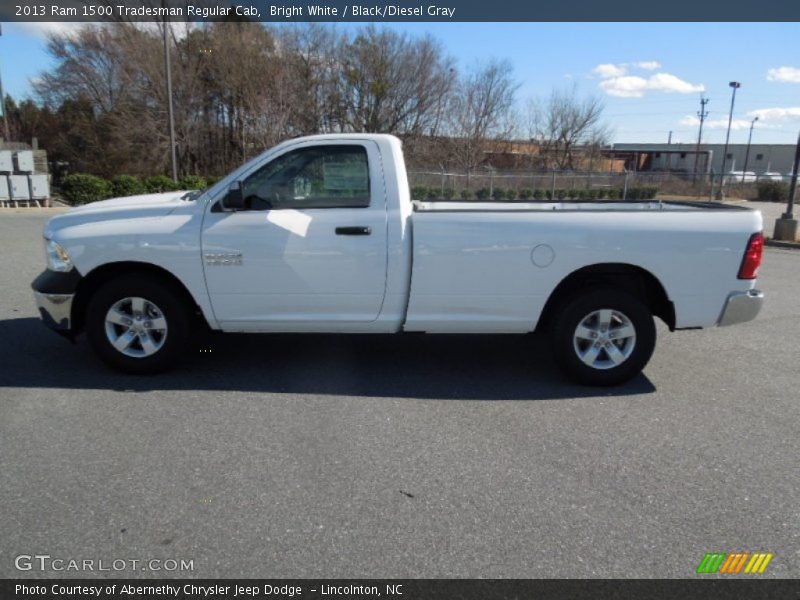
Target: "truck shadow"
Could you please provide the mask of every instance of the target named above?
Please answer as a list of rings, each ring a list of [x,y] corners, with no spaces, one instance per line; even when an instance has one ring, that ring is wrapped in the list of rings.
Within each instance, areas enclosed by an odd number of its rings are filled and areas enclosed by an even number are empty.
[[[208,336],[177,370],[155,376],[130,376],[109,370],[94,356],[83,337],[74,345],[52,333],[35,318],[0,320],[0,388],[38,388],[105,389],[115,391],[156,391],[189,390],[254,392],[430,399],[491,400],[532,400],[653,393],[656,387],[642,374],[623,386],[611,388],[590,388],[572,384],[559,373],[550,357],[547,341],[543,336],[459,335],[254,335],[232,334]]]

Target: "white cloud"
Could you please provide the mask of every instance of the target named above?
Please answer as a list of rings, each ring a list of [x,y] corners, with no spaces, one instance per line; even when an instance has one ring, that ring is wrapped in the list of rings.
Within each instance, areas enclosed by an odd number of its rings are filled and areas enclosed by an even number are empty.
[[[706,120],[704,123],[704,127],[708,129],[727,129],[728,125],[728,118],[719,118],[721,119]],[[733,119],[731,123],[731,130],[738,130],[747,129],[751,126],[751,121],[747,119]],[[700,121],[698,117],[694,116],[687,116],[680,120],[681,125],[694,127],[699,126]]]
[[[593,74],[598,76],[603,79],[622,77],[628,74],[630,68],[651,71],[661,68],[661,63],[657,61],[640,61],[631,63],[605,63],[597,65],[592,71]]]
[[[800,83],[800,68],[785,66],[769,69],[767,76],[768,81],[788,83]]]
[[[669,73],[658,73],[648,78],[648,88],[656,91],[685,94],[701,92],[705,91],[705,87],[701,84],[693,84],[683,80]]]
[[[627,73],[627,65],[623,64],[618,65],[607,63],[605,64],[600,64],[595,67],[592,72],[602,78],[621,77]]]
[[[599,84],[600,88],[607,92],[609,95],[619,97],[632,97],[637,98],[643,96],[647,88],[647,80],[638,76],[625,76],[621,77],[614,77],[603,81]]]
[[[614,77],[606,79],[599,84],[600,88],[611,96],[627,98],[642,98],[648,90],[666,93],[677,93],[684,94],[702,92],[706,88],[701,84],[692,84],[668,73],[657,73],[647,78],[636,76],[628,76]]]
[[[758,109],[747,113],[752,117],[758,117],[760,121],[779,121],[795,119],[800,119],[800,107],[777,107],[773,108]]]

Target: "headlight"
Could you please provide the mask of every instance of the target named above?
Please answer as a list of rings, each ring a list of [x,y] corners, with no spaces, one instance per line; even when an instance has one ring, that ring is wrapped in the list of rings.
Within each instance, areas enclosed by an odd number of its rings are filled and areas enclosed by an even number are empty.
[[[68,272],[74,267],[69,256],[65,249],[55,241],[45,239],[45,247],[48,269],[59,272]]]

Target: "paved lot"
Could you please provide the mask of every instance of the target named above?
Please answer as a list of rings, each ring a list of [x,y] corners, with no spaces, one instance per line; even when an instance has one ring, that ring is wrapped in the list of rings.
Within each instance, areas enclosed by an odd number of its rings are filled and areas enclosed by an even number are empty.
[[[671,334],[660,326],[658,347],[645,375],[619,390],[597,390],[573,386],[554,371],[544,342],[531,337],[432,337],[220,336],[183,371],[152,378],[136,378],[108,372],[90,353],[83,339],[75,347],[43,328],[36,318],[28,284],[43,266],[40,234],[45,212],[0,212],[0,577],[15,576],[14,555],[42,553],[66,559],[194,559],[194,576],[205,577],[688,577],[707,551],[774,551],[766,576],[800,577],[800,369],[800,251],[768,249],[760,285],[770,298],[759,321],[732,328]]]

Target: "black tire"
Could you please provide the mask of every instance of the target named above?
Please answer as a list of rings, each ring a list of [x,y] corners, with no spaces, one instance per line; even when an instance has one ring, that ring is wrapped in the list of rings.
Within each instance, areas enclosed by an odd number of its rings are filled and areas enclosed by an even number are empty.
[[[169,281],[141,274],[131,274],[117,277],[103,284],[95,293],[88,303],[85,320],[85,327],[89,343],[101,359],[111,367],[131,374],[150,374],[164,371],[174,366],[185,354],[190,340],[191,326],[191,312],[180,291]],[[111,308],[122,301],[121,310],[125,311],[125,298],[140,298],[145,300],[151,315],[159,316],[165,320],[166,328],[163,332],[155,331],[150,334],[150,340],[156,340],[160,347],[148,356],[139,337],[126,350],[130,352],[140,352],[142,356],[128,356],[113,346],[107,330],[106,318]],[[117,332],[125,331],[126,325],[118,325]],[[159,312],[153,312],[154,306]]]
[[[577,294],[568,299],[555,317],[551,333],[555,359],[559,367],[573,380],[584,385],[601,386],[611,386],[624,383],[640,373],[651,357],[655,346],[656,332],[653,317],[649,309],[639,298],[626,292],[608,288],[593,288]],[[596,336],[593,340],[578,336],[578,325],[582,325],[581,334]],[[606,310],[611,310],[610,327],[600,322],[610,314]],[[624,337],[630,333],[629,325],[634,328],[635,337]],[[582,360],[579,353],[583,353],[586,360]]]

